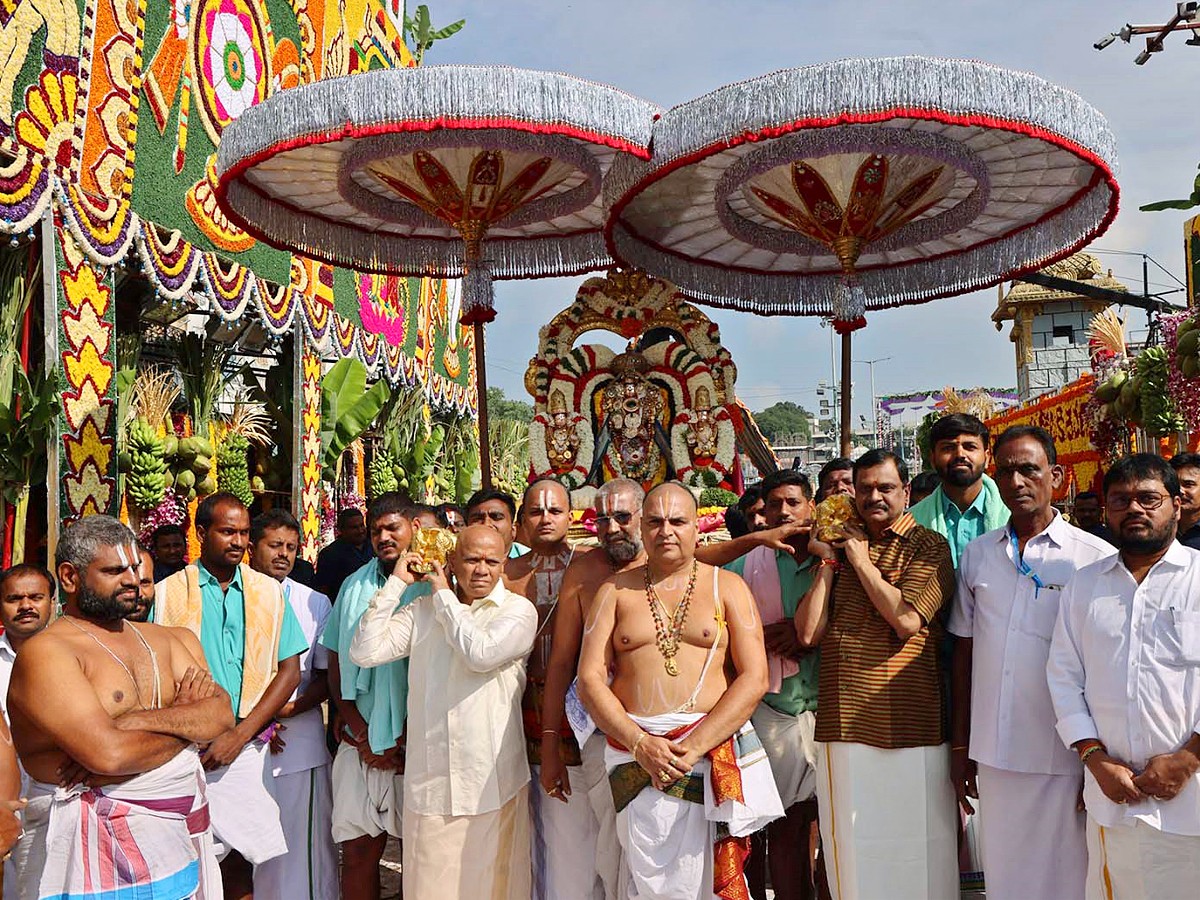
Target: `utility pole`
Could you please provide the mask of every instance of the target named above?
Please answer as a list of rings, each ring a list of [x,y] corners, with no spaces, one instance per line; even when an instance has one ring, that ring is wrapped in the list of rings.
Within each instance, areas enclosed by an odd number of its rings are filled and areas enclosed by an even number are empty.
[[[880,444],[880,438],[879,419],[877,407],[877,399],[875,387],[874,370],[874,364],[891,360],[893,357],[885,357],[868,360],[855,360],[856,363],[868,365],[870,370],[871,398],[871,411],[872,431],[875,438],[876,445]]]

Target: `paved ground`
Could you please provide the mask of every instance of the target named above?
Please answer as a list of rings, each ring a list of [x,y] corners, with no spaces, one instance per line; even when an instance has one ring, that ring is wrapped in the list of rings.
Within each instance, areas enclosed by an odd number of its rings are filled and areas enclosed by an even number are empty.
[[[401,896],[401,885],[400,864],[401,858],[399,841],[393,838],[389,838],[381,868],[381,881],[382,887],[381,900],[395,900]]]

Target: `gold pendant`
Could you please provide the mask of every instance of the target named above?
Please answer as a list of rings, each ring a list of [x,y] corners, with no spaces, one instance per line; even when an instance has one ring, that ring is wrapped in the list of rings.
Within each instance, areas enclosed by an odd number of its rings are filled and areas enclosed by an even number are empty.
[[[678,667],[673,657],[665,660],[665,668],[668,675],[673,677],[679,674]]]

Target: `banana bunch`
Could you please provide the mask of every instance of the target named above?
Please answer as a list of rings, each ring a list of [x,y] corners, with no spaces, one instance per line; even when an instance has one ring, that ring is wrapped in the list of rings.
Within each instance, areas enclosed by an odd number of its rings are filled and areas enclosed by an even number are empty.
[[[128,496],[135,505],[145,511],[152,509],[162,501],[168,484],[168,468],[164,455],[164,442],[158,436],[153,426],[143,418],[138,418],[131,423],[127,431],[126,449],[119,461],[127,475],[126,482]]]
[[[1176,356],[1179,367],[1183,375],[1188,378],[1193,378],[1200,375],[1200,317],[1194,317],[1185,321],[1179,326],[1176,337]]]
[[[217,486],[219,490],[235,494],[248,508],[254,500],[249,473],[248,460],[249,441],[244,435],[233,433],[225,436],[217,450]]]
[[[1186,426],[1182,417],[1175,408],[1168,393],[1169,362],[1166,348],[1162,346],[1152,346],[1146,348],[1138,357],[1136,362],[1138,387],[1140,403],[1140,417],[1134,420],[1154,436],[1162,436],[1183,430]]]
[[[372,456],[368,469],[368,489],[371,499],[375,499],[385,493],[399,489],[399,483],[394,470],[398,463],[387,449],[379,447]]]

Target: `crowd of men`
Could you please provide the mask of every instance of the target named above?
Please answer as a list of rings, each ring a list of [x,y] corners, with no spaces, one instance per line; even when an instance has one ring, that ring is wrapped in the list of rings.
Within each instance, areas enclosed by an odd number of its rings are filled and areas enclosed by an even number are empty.
[[[815,490],[800,471],[773,472],[729,510],[730,541],[700,545],[695,493],[673,481],[650,489],[616,479],[595,493],[597,547],[571,547],[571,497],[558,481],[535,481],[518,500],[500,491],[479,491],[464,509],[422,506],[395,492],[338,515],[336,539],[310,568],[297,567],[300,527],[286,511],[251,515],[234,495],[211,494],[194,515],[199,558],[186,564],[186,533],[167,525],[143,548],[119,520],[91,515],[63,529],[52,573],[24,564],[0,573],[0,843],[8,898],[379,898],[381,862],[389,836],[401,841],[403,889],[409,900],[479,897],[501,900],[648,900],[765,897],[768,879],[777,899],[957,898],[964,822],[973,815],[989,899],[1192,898],[1200,881],[1200,542],[1200,456],[1131,455],[1105,473],[1102,493],[1075,495],[1071,523],[1055,504],[1065,480],[1049,433],[1014,426],[994,440],[973,416],[949,415],[930,432],[933,477],[911,485],[904,460],[883,449],[826,465]],[[857,516],[835,537],[813,531],[815,503],[836,493],[851,497]],[[443,565],[414,553],[413,534],[430,526],[456,530],[458,544]]]

